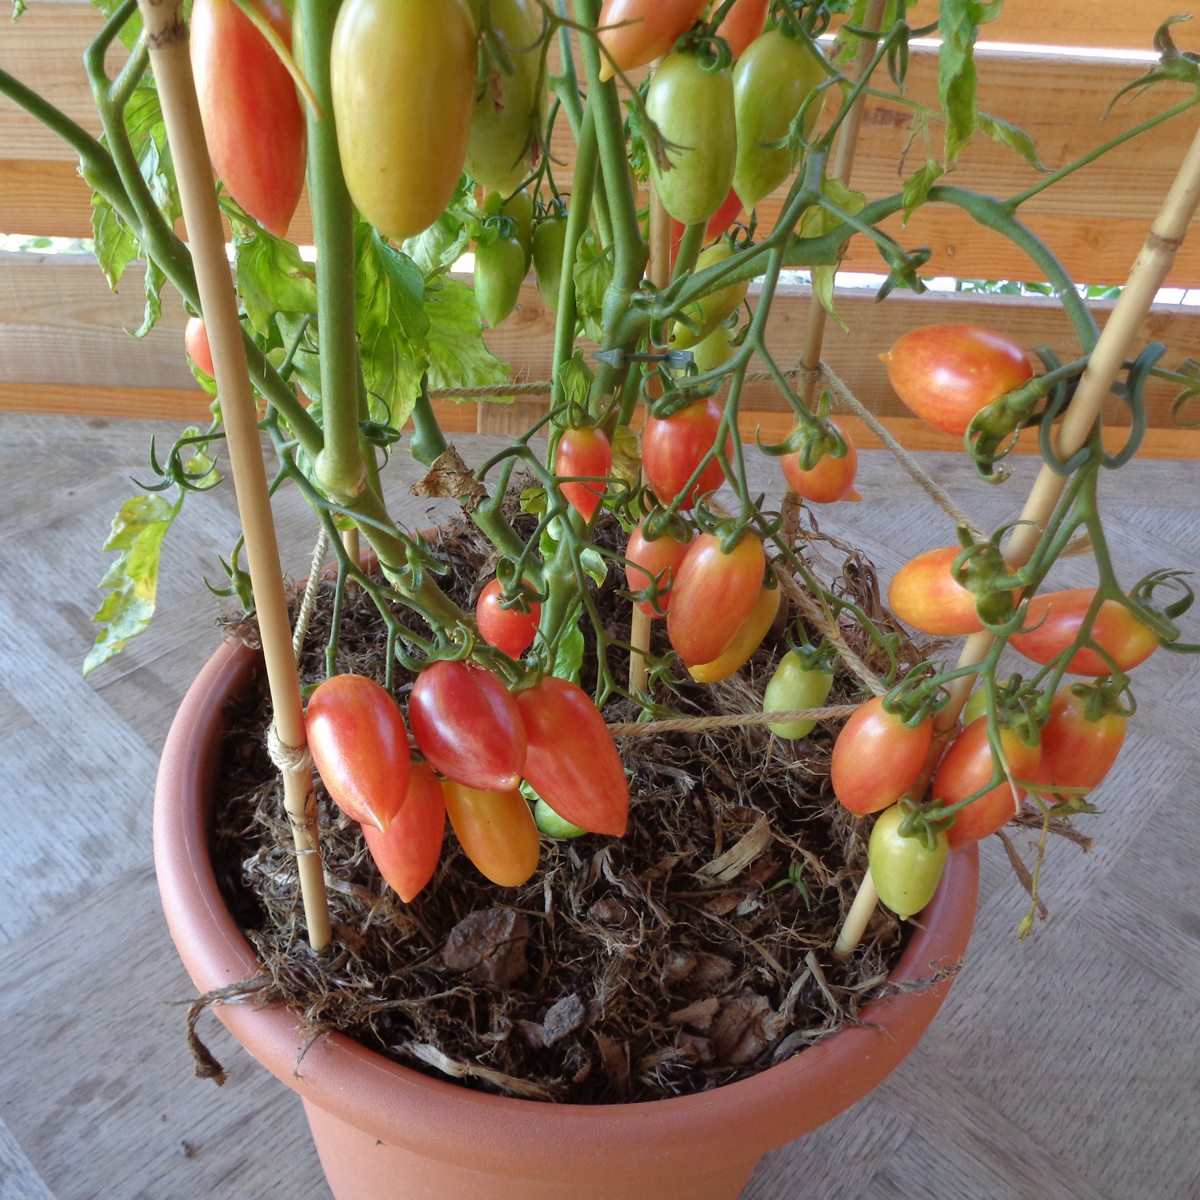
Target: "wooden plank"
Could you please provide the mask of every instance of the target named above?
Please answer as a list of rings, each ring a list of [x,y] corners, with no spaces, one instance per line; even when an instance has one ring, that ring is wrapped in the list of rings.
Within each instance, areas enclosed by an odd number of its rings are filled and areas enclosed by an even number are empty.
[[[1000,16],[980,29],[980,41],[1027,43],[1062,46],[1116,48],[1130,50],[1150,50],[1154,31],[1169,17],[1188,8],[1172,0],[1145,0],[1137,4],[1102,3],[1091,0],[1005,0]],[[1200,50],[1200,28],[1194,24],[1173,26],[1172,35],[1182,50]],[[932,6],[924,4],[910,11],[913,24],[933,21]]]
[[[88,387],[187,390],[195,386],[182,350],[183,309],[168,290],[162,319],[152,334],[135,343],[123,332],[141,321],[141,268],[132,264],[114,297],[89,256],[0,254],[0,384],[74,385]],[[837,306],[851,333],[830,326],[824,358],[858,397],[882,415],[911,416],[892,391],[878,357],[905,331],[919,325],[950,321],[982,325],[1003,332],[1028,348],[1047,343],[1066,361],[1079,353],[1067,315],[1053,299],[939,292],[894,294],[878,306],[869,290],[848,289],[838,292]],[[498,329],[486,331],[485,340],[499,357],[512,365],[517,380],[544,380],[550,376],[554,318],[535,287],[526,285],[513,315]],[[1172,367],[1188,356],[1200,357],[1200,311],[1191,306],[1156,306],[1143,327],[1143,341],[1161,340],[1169,347],[1162,364]],[[778,363],[790,368],[799,355],[810,291],[804,286],[781,286],[768,327],[768,344]],[[1150,425],[1167,429],[1174,388],[1154,381],[1145,390]],[[783,411],[787,405],[771,383],[748,384],[744,402],[748,411]],[[1090,305],[1099,323],[1106,321],[1113,303],[1094,301]],[[1119,425],[1123,418],[1116,401],[1107,419]]]

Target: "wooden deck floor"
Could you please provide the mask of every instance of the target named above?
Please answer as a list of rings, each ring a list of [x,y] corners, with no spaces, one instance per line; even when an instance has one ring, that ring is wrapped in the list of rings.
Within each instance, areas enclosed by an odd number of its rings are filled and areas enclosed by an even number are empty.
[[[156,623],[125,655],[84,682],[79,673],[108,556],[100,548],[110,519],[144,460],[151,433],[168,442],[177,426],[8,414],[0,417],[0,542],[9,565],[0,582],[0,845],[0,1200],[328,1200],[298,1100],[234,1046],[210,1017],[207,1033],[232,1075],[224,1090],[191,1078],[180,1010],[163,1004],[191,994],[160,915],[150,858],[150,810],[156,758],[178,699],[219,638],[211,622],[219,604],[198,585],[235,537],[231,489],[189,502],[166,548]],[[984,845],[980,911],[965,970],[933,1027],[914,1053],[871,1097],[815,1134],[766,1158],[743,1200],[1172,1200],[1200,1196],[1200,904],[1195,883],[1200,850],[1200,692],[1196,661],[1160,653],[1138,671],[1139,714],[1123,757],[1098,798],[1107,812],[1086,827],[1098,838],[1092,855],[1054,846],[1043,887],[1052,918],[1024,945],[1011,936],[1026,904],[997,844]],[[1157,566],[1200,568],[1200,471],[1193,462],[1135,462],[1106,482],[1115,558],[1130,583]],[[822,516],[824,526],[858,540],[886,577],[905,557],[951,539],[948,523],[881,452],[866,452],[861,470],[862,503]],[[990,525],[1014,517],[1036,462],[1019,460],[1016,479],[998,490],[974,482],[958,455],[924,456],[963,506]],[[304,573],[315,528],[295,496],[282,496],[277,507],[286,570]],[[438,513],[392,482],[395,510],[417,525]],[[1060,571],[1063,586],[1089,582],[1090,561],[1074,558]],[[459,448],[473,461],[491,440],[464,435]],[[1188,640],[1200,641],[1200,617],[1186,618]]]

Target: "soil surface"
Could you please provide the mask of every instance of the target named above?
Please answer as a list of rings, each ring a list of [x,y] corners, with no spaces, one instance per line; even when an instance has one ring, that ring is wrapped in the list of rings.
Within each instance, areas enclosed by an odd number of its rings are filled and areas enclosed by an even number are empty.
[[[271,978],[263,994],[298,1007],[314,1035],[335,1029],[418,1071],[504,1094],[573,1103],[642,1101],[697,1092],[758,1073],[854,1021],[863,1002],[887,991],[886,977],[902,950],[902,929],[882,908],[850,964],[835,963],[830,949],[865,868],[865,837],[829,789],[828,766],[835,728],[827,723],[799,742],[780,741],[764,727],[619,738],[633,794],[629,828],[623,839],[594,835],[559,842],[543,837],[540,869],[520,888],[501,888],[486,881],[464,856],[447,824],[443,857],[434,879],[412,904],[403,904],[375,870],[358,827],[339,812],[318,784],[322,846],[335,928],[334,949],[317,958],[307,949],[282,792],[263,744],[269,711],[264,684],[232,705],[212,850],[222,891]],[[773,633],[738,675],[720,685],[696,686],[680,665],[654,699],[679,715],[761,711],[762,692],[788,643]],[[383,679],[387,632],[369,597],[351,586],[342,619],[337,668]],[[495,571],[488,546],[468,525],[455,525],[438,533],[433,551],[449,570],[440,583],[467,606]],[[820,573],[885,622],[873,571],[860,554],[809,527],[803,545]],[[334,586],[322,583],[301,664],[305,683],[322,680]],[[630,607],[612,570],[594,597],[610,635],[627,639]],[[862,699],[856,680],[839,669],[829,704]],[[596,539],[616,547],[626,537],[614,518],[603,516]],[[637,716],[631,703],[620,699],[604,708],[610,723]],[[414,676],[397,667],[394,693],[403,708]],[[654,650],[667,653],[663,621],[655,621]],[[850,627],[846,636],[869,658],[871,645]],[[597,677],[594,656],[582,666],[583,687]],[[614,676],[624,678],[623,653],[611,652]],[[920,653],[906,641],[904,658]]]

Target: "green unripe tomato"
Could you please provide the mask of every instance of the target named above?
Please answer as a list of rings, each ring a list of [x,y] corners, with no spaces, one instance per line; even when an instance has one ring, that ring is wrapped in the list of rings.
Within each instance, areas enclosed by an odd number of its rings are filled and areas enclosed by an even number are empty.
[[[672,348],[685,349],[693,347],[704,340],[728,319],[737,309],[745,298],[748,288],[748,281],[739,281],[703,297],[686,308],[686,314],[699,328],[695,333],[679,321],[674,324],[671,344]],[[729,242],[723,239],[717,244],[706,249],[699,255],[696,265],[697,272],[727,260],[735,253]]]
[[[667,141],[682,149],[667,150],[673,168],[663,172],[651,156],[650,172],[656,190],[668,214],[687,225],[708,221],[724,203],[733,180],[737,136],[734,109],[732,73],[728,70],[706,71],[697,56],[673,51],[653,75],[646,97],[646,110]]]
[[[732,343],[733,331],[724,325],[720,325],[693,349],[693,358],[699,372],[703,373],[721,366],[732,358],[736,350]]]
[[[789,148],[768,149],[763,146],[785,138],[807,95],[828,76],[805,45],[775,29],[758,37],[738,60],[733,76],[737,151],[733,186],[748,213],[788,178],[796,162]],[[804,119],[804,135],[809,137],[822,109],[823,98],[810,104]]]
[[[806,669],[798,655],[792,650],[783,656],[764,693],[763,712],[810,709],[824,706],[833,684],[834,673],[819,669],[813,670]],[[815,726],[815,720],[800,719],[769,724],[768,728],[777,736],[789,740],[796,740],[807,736]]]
[[[551,217],[540,222],[534,232],[532,241],[533,263],[539,289],[551,310],[557,311],[561,280],[563,256],[567,232],[567,219],[562,217]]]
[[[522,190],[513,194],[506,200],[500,192],[490,191],[485,194],[482,209],[487,213],[513,217],[517,224],[516,237],[523,247],[525,254],[525,271],[527,275],[532,259],[532,243],[534,208],[534,200],[527,190]]]
[[[962,711],[961,720],[964,728],[979,718],[986,715],[986,692],[984,688],[980,687],[973,692],[967,701]]]
[[[482,315],[489,326],[494,327],[507,318],[516,306],[525,272],[525,251],[516,237],[501,237],[489,245],[476,245],[474,273],[475,298]]]
[[[554,812],[546,802],[539,797],[536,801],[534,809],[534,819],[539,831],[556,840],[570,839],[584,835],[587,831],[567,821]]]
[[[942,874],[949,850],[946,831],[938,832],[935,851],[928,851],[917,837],[902,837],[898,831],[904,815],[897,804],[880,813],[872,830],[868,848],[868,859],[873,880],[882,902],[902,919],[906,919],[926,906],[933,897]]]

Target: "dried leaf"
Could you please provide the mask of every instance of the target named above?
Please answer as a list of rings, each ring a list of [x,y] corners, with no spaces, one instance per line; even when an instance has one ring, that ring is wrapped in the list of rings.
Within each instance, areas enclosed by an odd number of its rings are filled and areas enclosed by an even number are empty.
[[[521,1079],[487,1068],[453,1059],[431,1043],[409,1043],[395,1047],[405,1053],[453,1078],[475,1078],[524,1098],[543,1100],[552,1100],[556,1098],[555,1090],[533,1082]]]
[[[626,1049],[606,1034],[597,1032],[595,1036],[600,1050],[606,1074],[619,1086],[628,1085],[630,1070]]]
[[[660,977],[664,987],[680,982],[688,977],[697,966],[697,957],[693,952],[679,948],[672,948],[667,953]]]
[[[698,869],[697,874],[722,882],[730,881],[762,854],[772,839],[768,816],[762,812],[752,829],[720,856]]]
[[[476,982],[490,982],[502,987],[520,977],[526,970],[525,946],[529,933],[529,924],[525,915],[506,908],[492,908],[470,913],[451,930],[441,954],[443,964],[449,969],[463,973]]]
[[[670,1014],[668,1019],[672,1024],[689,1025],[703,1032],[708,1030],[720,1007],[720,1000],[716,997],[709,997],[694,1002],[683,1009]]]
[[[591,919],[598,923],[620,926],[626,926],[636,922],[636,916],[627,905],[615,898],[608,897],[597,901],[589,908],[588,914]]]
[[[752,1062],[773,1045],[782,1030],[783,1021],[779,1014],[774,1012],[765,998],[755,993],[744,993],[723,1002],[710,1031],[718,1062],[735,1065]]]
[[[452,444],[436,460],[425,476],[411,487],[412,494],[419,497],[434,498],[452,497],[458,499],[467,511],[471,511],[487,494],[486,488],[474,476]]]
[[[681,1047],[688,1047],[694,1051],[698,1062],[705,1064],[713,1062],[715,1058],[715,1053],[711,1039],[698,1035],[694,1035],[682,1030],[678,1036],[678,1041]]]
[[[695,967],[688,980],[689,984],[699,988],[713,987],[730,978],[734,970],[734,963],[723,956],[705,953],[701,953],[696,956]]]

